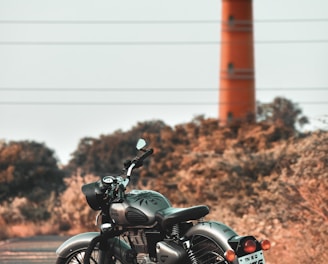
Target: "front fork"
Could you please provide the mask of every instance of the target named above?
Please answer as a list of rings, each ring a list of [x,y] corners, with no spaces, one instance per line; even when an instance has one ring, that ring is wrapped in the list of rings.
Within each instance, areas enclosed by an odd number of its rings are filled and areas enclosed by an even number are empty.
[[[127,263],[136,264],[136,255],[133,251],[126,243],[115,237],[108,237],[108,234],[101,233],[101,234],[93,238],[88,245],[84,257],[83,264],[90,264],[90,260],[92,259],[92,253],[94,249],[98,246],[99,253],[96,257],[98,258],[95,260],[99,264],[116,264],[116,258],[119,258],[122,263]]]
[[[85,252],[83,263],[84,264],[90,264],[90,261],[92,253],[96,247],[96,246],[99,242],[99,253],[98,260],[99,264],[105,263],[104,260],[106,249],[105,251],[102,234],[100,234],[92,239],[89,244]]]
[[[98,263],[101,264],[114,264],[116,263],[115,259],[114,252],[113,248],[109,246],[108,239],[107,241],[105,240],[106,241],[101,241],[99,246],[99,250]],[[84,264],[86,264],[85,262]]]

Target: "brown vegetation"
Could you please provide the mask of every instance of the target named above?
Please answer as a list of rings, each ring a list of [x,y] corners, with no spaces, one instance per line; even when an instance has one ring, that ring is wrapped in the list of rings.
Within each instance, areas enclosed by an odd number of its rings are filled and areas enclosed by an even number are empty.
[[[223,222],[242,235],[251,234],[259,238],[268,238],[272,243],[272,249],[266,253],[267,263],[302,263],[323,262],[328,258],[328,254],[325,248],[328,237],[328,132],[320,131],[304,134],[297,133],[294,127],[297,114],[293,113],[294,122],[289,119],[283,120],[277,115],[269,115],[278,118],[255,123],[237,123],[221,128],[217,119],[196,118],[190,123],[182,124],[172,128],[158,121],[141,123],[132,129],[135,133],[133,140],[125,141],[126,138],[131,138],[131,132],[118,132],[113,135],[103,136],[99,139],[82,140],[80,146],[68,167],[72,176],[66,178],[66,189],[58,197],[54,194],[42,204],[51,215],[48,220],[33,222],[26,219],[21,209],[25,206],[32,208],[36,205],[23,197],[17,197],[0,205],[0,224],[8,228],[1,231],[0,236],[33,235],[20,227],[27,227],[30,231],[34,226],[37,233],[76,233],[88,230],[95,230],[94,223],[96,212],[89,209],[80,190],[83,184],[99,179],[98,175],[104,175],[111,167],[105,162],[112,157],[105,154],[111,147],[122,152],[114,157],[117,167],[109,172],[118,171],[124,159],[132,157],[136,137],[143,136],[155,150],[154,154],[136,176],[132,188],[152,189],[161,192],[174,202],[174,206],[189,206],[197,204],[208,204],[212,211],[207,218]],[[90,153],[97,153],[97,158],[91,158]]]

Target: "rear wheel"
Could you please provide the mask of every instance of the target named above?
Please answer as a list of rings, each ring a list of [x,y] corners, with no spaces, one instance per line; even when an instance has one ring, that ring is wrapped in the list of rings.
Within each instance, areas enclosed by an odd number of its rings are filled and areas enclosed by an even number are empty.
[[[227,263],[227,262],[224,257],[224,251],[220,245],[212,239],[202,235],[194,235],[191,240],[191,246],[189,254],[190,260],[192,264],[194,263],[203,264],[222,264]]]

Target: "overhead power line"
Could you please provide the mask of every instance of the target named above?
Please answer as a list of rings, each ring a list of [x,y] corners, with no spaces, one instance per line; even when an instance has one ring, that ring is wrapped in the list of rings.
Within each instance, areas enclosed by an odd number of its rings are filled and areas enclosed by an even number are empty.
[[[85,101],[77,102],[69,101],[71,102],[51,101],[45,102],[39,101],[0,101],[0,105],[15,106],[19,105],[32,106],[123,106],[127,105],[152,106],[164,106],[168,105],[177,106],[183,106],[206,105],[214,105],[231,104],[235,104],[232,102],[227,103],[225,102],[167,102],[160,102],[156,101],[152,102],[148,101],[142,102],[123,102],[125,101],[117,102],[95,102]],[[315,105],[322,104],[328,104],[328,101],[307,101],[303,102],[297,102],[297,104],[317,104]],[[241,105],[240,101],[235,103]]]
[[[186,45],[217,45],[221,44],[238,45],[252,44],[252,42],[240,42],[211,41],[1,41],[0,45],[21,46],[110,46],[108,45],[115,46],[163,46]],[[303,40],[258,40],[253,42],[255,44],[291,44],[328,43],[328,39],[305,39]]]
[[[96,88],[98,87],[92,88],[34,88],[12,87],[13,88],[7,87],[0,87],[0,92],[152,92],[197,92],[211,92],[220,90],[243,89],[242,87],[226,88],[213,87],[211,88],[207,87],[203,88],[167,88],[163,87],[159,88],[134,88],[130,87],[126,88]],[[257,87],[256,91],[314,91],[328,91],[328,87]]]
[[[226,21],[214,19],[210,20],[199,20],[195,19],[193,20],[0,20],[0,24],[78,24],[123,24],[181,24],[219,24]],[[248,20],[240,20],[236,23],[243,23],[247,24],[252,23],[288,23],[321,22],[328,22],[328,18],[302,18],[298,19],[256,19],[252,21]]]
[[[1,101],[0,105],[24,105],[45,106],[59,105],[64,106],[113,106],[132,105],[136,105],[145,106],[149,105],[156,106],[174,105],[178,106],[195,105],[215,105],[219,103],[215,102],[85,102],[87,101],[81,102],[63,102],[57,101],[52,102],[30,101],[22,102],[24,101]]]

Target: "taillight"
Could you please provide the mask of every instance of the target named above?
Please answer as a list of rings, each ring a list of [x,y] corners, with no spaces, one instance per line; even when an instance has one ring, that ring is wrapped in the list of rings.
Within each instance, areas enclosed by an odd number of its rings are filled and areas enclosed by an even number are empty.
[[[246,253],[252,253],[256,251],[256,242],[253,240],[246,240],[244,244],[243,249]]]
[[[271,244],[269,240],[262,240],[260,244],[261,244],[262,251],[263,250],[269,250],[271,248]]]
[[[235,252],[233,250],[229,249],[226,251],[225,250],[224,257],[225,257],[227,261],[232,262],[233,262],[236,256]]]

